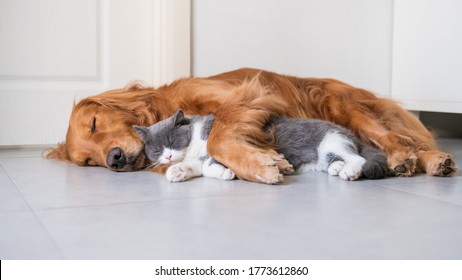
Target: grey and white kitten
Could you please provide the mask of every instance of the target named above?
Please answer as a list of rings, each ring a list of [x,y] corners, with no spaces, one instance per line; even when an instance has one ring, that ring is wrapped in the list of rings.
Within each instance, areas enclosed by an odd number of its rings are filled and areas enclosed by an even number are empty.
[[[386,156],[378,150],[360,143],[357,139],[349,130],[329,122],[315,119],[297,119],[281,117],[277,117],[272,119],[269,125],[274,126],[275,148],[278,153],[282,153],[289,162],[300,172],[315,171],[327,171],[329,175],[338,176],[345,180],[355,180],[362,176],[371,179],[378,179],[386,177],[387,169]],[[209,156],[206,149],[207,139],[213,124],[214,116],[184,116],[183,111],[179,110],[176,114],[149,127],[133,126],[145,143],[145,152],[149,160],[154,164],[165,164],[176,163],[167,169],[166,177],[170,181],[184,181],[197,176],[203,176],[229,180],[235,178],[235,174],[230,170]]]
[[[174,115],[155,124],[149,127],[134,126],[135,129],[145,143],[145,154],[153,165],[162,164],[173,164],[167,169],[166,178],[170,181],[174,182],[185,181],[195,177],[202,176],[227,180],[231,180],[236,177],[233,171],[219,163],[208,155],[206,147],[208,138],[214,119],[214,115],[202,116],[191,116],[185,117],[183,111],[179,110]]]

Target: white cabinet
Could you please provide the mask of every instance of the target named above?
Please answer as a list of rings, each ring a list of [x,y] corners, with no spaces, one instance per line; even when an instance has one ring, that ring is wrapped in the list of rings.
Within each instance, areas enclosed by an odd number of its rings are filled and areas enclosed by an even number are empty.
[[[394,17],[392,71],[392,98],[401,102],[407,109],[421,111],[445,112],[462,113],[462,1],[458,0],[397,0],[394,4]]]

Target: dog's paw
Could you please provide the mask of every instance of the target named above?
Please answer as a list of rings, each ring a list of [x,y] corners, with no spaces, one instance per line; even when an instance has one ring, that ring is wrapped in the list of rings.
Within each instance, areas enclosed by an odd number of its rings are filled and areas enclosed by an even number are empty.
[[[244,146],[245,147],[240,147],[242,151],[239,155],[239,164],[233,164],[233,162],[227,166],[235,172],[237,177],[243,179],[254,182],[269,184],[277,184],[283,182],[283,176],[280,172],[289,173],[293,171],[293,166],[285,160],[283,156],[278,154],[272,150],[265,150]],[[235,163],[236,159],[234,159]]]
[[[414,154],[404,159],[399,160],[395,160],[389,161],[389,175],[391,176],[406,177],[410,177],[414,175],[416,171],[416,166],[417,158]]]
[[[279,170],[277,173],[271,172],[265,172],[267,173],[263,176],[258,174],[255,175],[258,182],[266,184],[278,184],[283,182],[283,175],[279,173]]]
[[[283,154],[279,154],[271,157],[273,159],[275,164],[278,168],[279,169],[279,173],[286,175],[293,174],[295,171],[294,167],[286,160]]]
[[[436,155],[432,158],[431,162],[428,163],[426,172],[428,175],[446,177],[454,175],[458,169],[456,164],[451,155],[444,153],[439,153],[441,154]]]

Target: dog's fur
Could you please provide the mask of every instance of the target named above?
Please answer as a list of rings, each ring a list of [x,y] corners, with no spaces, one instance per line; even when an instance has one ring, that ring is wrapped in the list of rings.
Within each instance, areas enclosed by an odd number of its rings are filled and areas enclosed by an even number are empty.
[[[215,114],[216,119],[209,137],[208,150],[213,157],[230,168],[241,178],[253,181],[273,184],[282,181],[282,175],[293,170],[286,160],[272,149],[273,136],[262,129],[270,117],[275,115],[299,118],[317,118],[327,120],[351,129],[366,144],[373,145],[386,152],[390,173],[397,176],[410,176],[418,172],[425,172],[429,175],[452,176],[457,168],[451,156],[438,150],[433,136],[415,116],[401,108],[397,103],[388,99],[380,98],[369,92],[332,79],[298,78],[255,69],[241,69],[206,78],[184,78],[156,89],[135,85],[86,98],[74,105],[65,142],[48,152],[47,157],[70,161],[85,166],[97,165],[112,168],[107,164],[109,151],[117,146],[123,152],[124,164],[115,171],[132,171],[145,169],[149,164],[143,152],[143,144],[132,126],[137,125],[147,126],[168,117],[181,108],[187,114],[196,115]]]

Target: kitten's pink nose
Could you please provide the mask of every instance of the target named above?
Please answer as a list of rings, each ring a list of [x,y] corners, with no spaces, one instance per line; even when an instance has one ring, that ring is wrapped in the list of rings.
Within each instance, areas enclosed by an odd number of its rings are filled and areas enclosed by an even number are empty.
[[[171,161],[172,157],[171,153],[169,156],[168,154],[165,158],[170,161]]]

